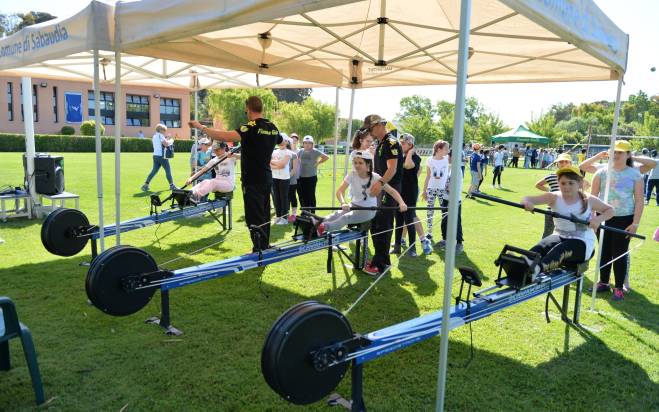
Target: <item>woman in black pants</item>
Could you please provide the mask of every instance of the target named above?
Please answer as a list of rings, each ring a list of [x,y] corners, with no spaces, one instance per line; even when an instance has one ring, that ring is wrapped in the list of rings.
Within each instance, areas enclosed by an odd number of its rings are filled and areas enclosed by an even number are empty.
[[[289,199],[288,194],[290,178],[290,169],[289,165],[292,153],[287,148],[290,138],[283,133],[281,133],[283,140],[273,152],[270,164],[272,171],[272,178],[273,182],[272,191],[273,202],[275,207],[276,213],[275,225],[284,225],[288,223],[289,203]]]
[[[303,149],[298,151],[298,159],[300,163],[300,174],[298,178],[298,193],[301,207],[316,207],[316,198],[315,194],[317,181],[317,174],[318,166],[329,159],[329,157],[314,147],[314,141],[312,136],[308,135],[303,137]],[[311,210],[312,214],[315,211]]]
[[[623,139],[615,142],[615,149],[609,189],[608,203],[614,207],[615,216],[605,223],[606,225],[622,229],[633,233],[637,231],[643,210],[643,178],[638,169],[634,168],[631,156],[631,144]],[[607,292],[611,290],[609,283],[612,265],[615,276],[615,285],[612,300],[624,300],[623,288],[628,269],[628,256],[616,259],[627,252],[630,238],[622,234],[605,232],[600,240],[602,244],[602,253],[600,265],[600,279],[596,286],[598,292]],[[591,194],[604,198],[607,168],[603,167],[598,170],[593,178]]]

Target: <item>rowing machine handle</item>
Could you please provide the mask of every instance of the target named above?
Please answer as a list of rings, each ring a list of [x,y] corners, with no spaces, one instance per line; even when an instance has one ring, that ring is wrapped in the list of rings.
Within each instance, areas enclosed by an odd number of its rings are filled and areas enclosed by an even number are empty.
[[[576,223],[587,225],[590,225],[589,221],[570,216],[565,215],[549,210],[534,208],[532,212],[551,216],[552,217],[563,219]],[[495,197],[480,193],[472,193],[472,196],[515,207],[525,209],[522,204]],[[600,225],[599,228],[608,231],[627,235],[627,236],[645,240],[645,236],[640,235],[626,231],[622,229],[604,225]]]

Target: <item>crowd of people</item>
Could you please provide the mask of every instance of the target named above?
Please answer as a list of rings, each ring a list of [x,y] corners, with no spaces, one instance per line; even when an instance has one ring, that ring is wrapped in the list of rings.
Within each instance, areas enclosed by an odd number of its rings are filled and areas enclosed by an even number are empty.
[[[390,255],[404,253],[415,258],[417,235],[424,254],[433,253],[433,247],[446,248],[452,152],[448,142],[439,140],[434,143],[431,155],[424,159],[417,153],[414,136],[406,132],[396,138],[387,128],[387,121],[376,114],[367,116],[353,138],[350,155],[352,166],[335,193],[341,209],[325,217],[315,215],[318,169],[329,157],[316,148],[313,136],[302,137],[302,147],[298,148],[299,138],[296,133],[284,134],[270,121],[262,117],[262,103],[258,97],[250,97],[246,102],[248,122],[231,131],[209,128],[193,120],[189,126],[200,129],[205,137],[198,140],[190,158],[191,176],[185,184],[193,184],[192,197],[199,201],[212,191],[232,191],[235,186],[235,160],[241,156],[241,179],[246,223],[251,230],[254,252],[268,248],[271,217],[270,198],[275,210],[274,225],[285,225],[295,222],[300,207],[310,213],[318,235],[337,230],[349,224],[370,222],[374,253],[363,269],[367,274],[380,275],[391,265]],[[524,157],[524,168],[546,168],[556,166],[557,170],[540,179],[534,186],[544,194],[524,197],[520,202],[528,211],[543,203],[561,214],[578,216],[590,221],[589,227],[561,219],[547,218],[541,240],[530,249],[543,255],[540,263],[533,270],[544,271],[566,263],[586,261],[595,253],[595,231],[602,223],[633,233],[638,229],[644,205],[649,203],[654,189],[659,188],[659,169],[656,151],[633,155],[629,141],[618,140],[615,145],[611,176],[607,184],[606,151],[587,159],[585,149],[578,153],[574,164],[572,155],[558,150],[513,146],[511,152],[503,145],[486,148],[477,143],[464,145],[459,161],[463,174],[471,177],[467,198],[479,193],[490,164],[492,169],[491,187],[501,189],[505,167],[519,167],[519,158]],[[621,300],[629,287],[629,236],[606,232],[600,238],[603,251],[599,282],[594,286],[598,292],[612,291],[613,300]],[[153,137],[153,167],[142,189],[147,190],[150,181],[161,167],[165,170],[170,186],[174,188],[166,152],[172,141],[165,136],[166,128],[159,124]],[[463,253],[462,206],[459,202],[456,241],[456,253]],[[429,210],[422,221],[415,212],[420,196]],[[241,143],[242,155],[228,154],[226,142]],[[440,219],[441,240],[434,242],[435,218]],[[227,160],[215,165],[211,158],[226,156]],[[614,285],[610,285],[611,270],[615,278]],[[593,173],[591,184],[587,178],[587,173]],[[608,202],[601,201],[607,191]]]

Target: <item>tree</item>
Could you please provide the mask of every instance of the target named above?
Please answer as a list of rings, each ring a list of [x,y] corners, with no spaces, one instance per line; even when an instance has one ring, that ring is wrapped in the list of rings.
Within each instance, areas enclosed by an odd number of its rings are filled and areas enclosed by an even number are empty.
[[[277,100],[271,90],[256,88],[254,89],[210,89],[208,92],[207,103],[209,115],[214,119],[219,117],[222,121],[223,128],[227,130],[235,129],[247,121],[245,110],[245,101],[250,96],[256,96],[260,97],[263,103],[263,116],[270,119],[275,112],[277,104]]]
[[[13,34],[16,30],[15,29],[21,20],[17,14],[0,14],[0,38]]]
[[[279,106],[279,110],[274,122],[282,132],[290,133],[295,132],[300,136],[309,135],[313,136],[318,143],[330,140],[333,144],[334,134],[335,108],[331,105],[320,102],[309,97],[301,103],[290,102],[281,102]],[[344,137],[339,136],[340,141],[344,139]]]
[[[19,13],[14,15],[17,19],[17,23],[7,34],[9,35],[19,31],[24,28],[32,25],[48,21],[56,18],[57,17],[45,12],[37,12],[31,11],[24,14]]]
[[[435,113],[430,99],[426,97],[418,95],[405,97],[400,100],[400,105],[401,111],[395,116],[395,120],[402,130],[415,136],[416,143],[432,144],[438,137],[440,131],[434,123]]]
[[[311,95],[312,89],[310,88],[295,88],[293,89],[273,89],[273,92],[279,101],[301,103],[307,99]]]

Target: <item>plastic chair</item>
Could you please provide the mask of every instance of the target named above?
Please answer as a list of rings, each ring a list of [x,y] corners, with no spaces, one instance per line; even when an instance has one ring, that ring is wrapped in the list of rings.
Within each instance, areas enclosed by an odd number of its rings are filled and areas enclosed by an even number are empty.
[[[37,405],[41,404],[45,401],[41,378],[36,353],[30,331],[26,326],[19,322],[17,313],[14,304],[10,298],[0,296],[0,370],[8,371],[11,366],[10,361],[9,340],[20,337],[31,378]]]

